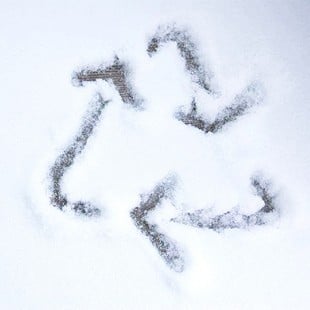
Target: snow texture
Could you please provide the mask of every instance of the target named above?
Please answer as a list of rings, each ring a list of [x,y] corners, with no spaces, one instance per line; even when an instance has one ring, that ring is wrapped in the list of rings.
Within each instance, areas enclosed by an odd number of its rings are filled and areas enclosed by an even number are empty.
[[[0,54],[0,103],[1,107],[0,204],[0,309],[282,309],[309,309],[308,281],[310,276],[310,194],[309,67],[309,2],[305,1],[179,1],[58,1],[1,1]]]

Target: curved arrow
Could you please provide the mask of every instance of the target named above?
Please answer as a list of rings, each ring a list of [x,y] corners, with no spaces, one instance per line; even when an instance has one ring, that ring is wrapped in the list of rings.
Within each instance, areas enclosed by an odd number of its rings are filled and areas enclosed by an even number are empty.
[[[169,42],[176,42],[176,44],[181,56],[185,61],[186,70],[190,73],[192,80],[205,90],[208,94],[215,94],[215,90],[211,86],[211,79],[213,74],[205,69],[198,55],[196,46],[187,30],[171,25],[173,26],[160,26],[156,32],[151,38],[148,43],[147,51],[150,57],[157,53],[163,45]],[[206,133],[210,132],[215,133],[219,131],[227,124],[236,120],[247,112],[252,107],[262,102],[262,87],[258,82],[254,82],[249,85],[246,88],[241,94],[237,95],[231,105],[223,109],[217,116],[214,121],[211,122],[197,112],[197,106],[194,98],[191,105],[191,110],[188,114],[182,111],[178,111],[175,115],[176,118],[184,123],[184,124],[193,126]]]

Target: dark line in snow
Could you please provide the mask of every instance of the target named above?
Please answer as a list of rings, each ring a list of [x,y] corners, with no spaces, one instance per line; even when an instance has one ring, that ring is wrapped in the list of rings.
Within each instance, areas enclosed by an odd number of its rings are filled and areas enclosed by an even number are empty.
[[[263,100],[262,90],[262,86],[257,82],[253,82],[242,92],[234,98],[233,102],[230,106],[226,107],[216,116],[215,120],[211,122],[197,112],[197,108],[196,104],[195,99],[193,99],[190,113],[185,113],[182,111],[177,112],[175,115],[176,118],[184,123],[184,124],[192,126],[206,133],[216,133],[220,131],[225,126],[230,123],[235,121],[242,116],[247,113],[249,109],[256,105],[260,104]]]
[[[116,89],[119,93],[123,102],[131,105],[135,107],[140,107],[142,103],[142,100],[133,89],[132,85],[129,78],[129,70],[128,66],[125,62],[121,62],[116,55],[112,64],[107,66],[102,65],[95,69],[90,68],[92,67],[87,67],[77,72],[73,72],[72,81],[75,86],[83,86],[85,82],[95,81],[99,79],[106,81],[112,81]]]
[[[70,209],[74,211],[78,214],[89,216],[96,216],[100,215],[100,209],[93,206],[88,202],[79,201],[75,202],[69,202],[65,194],[62,192],[61,187],[62,179],[66,171],[72,166],[77,155],[81,154],[85,147],[90,137],[98,123],[103,110],[108,102],[104,100],[100,94],[98,93],[92,102],[91,100],[89,109],[84,116],[82,124],[77,134],[73,140],[57,158],[54,163],[49,172],[50,182],[50,198],[51,204],[61,210]]]
[[[182,272],[184,268],[184,261],[181,255],[180,251],[174,241],[172,240],[164,234],[160,232],[157,225],[149,223],[147,217],[149,213],[161,204],[164,199],[169,199],[173,190],[175,182],[175,178],[167,178],[156,186],[140,203],[140,205],[132,210],[130,214],[136,226],[143,234],[147,236],[153,245],[158,251],[160,255],[165,261],[170,268],[177,272]]]
[[[211,79],[213,74],[206,69],[199,57],[197,51],[198,49],[191,36],[186,29],[181,29],[172,24],[167,26],[159,26],[156,32],[151,38],[148,43],[147,50],[149,56],[151,57],[159,51],[160,47],[169,42],[175,42],[182,58],[185,60],[185,65],[186,69],[190,74],[193,81],[210,94],[215,94],[215,92],[211,86]]]
[[[208,210],[202,209],[191,212],[184,213],[176,218],[171,221],[195,227],[211,229],[219,232],[225,229],[231,229],[236,228],[243,229],[251,226],[267,224],[270,219],[271,214],[275,214],[277,210],[276,209],[274,199],[276,197],[269,192],[270,183],[257,176],[252,178],[251,183],[255,189],[257,194],[264,202],[264,206],[255,213],[248,215],[241,214],[236,210],[229,211],[223,214],[210,218],[208,215]]]

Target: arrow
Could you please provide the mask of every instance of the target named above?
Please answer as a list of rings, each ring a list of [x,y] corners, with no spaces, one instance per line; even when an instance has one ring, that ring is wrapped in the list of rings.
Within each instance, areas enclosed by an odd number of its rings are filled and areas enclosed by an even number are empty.
[[[158,251],[160,255],[165,261],[168,266],[172,269],[177,272],[182,272],[184,268],[184,260],[178,247],[174,241],[164,234],[159,231],[159,227],[155,224],[149,223],[148,218],[148,214],[161,204],[163,200],[167,199],[171,199],[172,192],[175,186],[176,181],[174,177],[168,177],[161,182],[148,194],[143,198],[138,207],[134,208],[130,213],[130,215],[134,222],[136,226],[143,234],[147,236],[153,245]]]
[[[184,124],[189,125],[201,130],[205,133],[216,133],[220,131],[228,124],[236,120],[248,112],[248,110],[254,106],[262,103],[263,99],[263,88],[261,84],[257,82],[254,82],[249,85],[238,95],[234,98],[233,102],[230,106],[226,107],[218,114],[213,122],[210,122],[204,117],[197,112],[197,108],[195,100],[193,98],[191,110],[188,114],[180,111],[175,114],[176,118],[184,123]]]

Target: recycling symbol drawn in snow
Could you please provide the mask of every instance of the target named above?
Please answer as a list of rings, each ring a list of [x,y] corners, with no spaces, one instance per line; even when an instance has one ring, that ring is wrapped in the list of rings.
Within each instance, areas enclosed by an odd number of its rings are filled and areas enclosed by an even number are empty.
[[[69,201],[66,195],[62,190],[62,180],[66,172],[74,163],[75,159],[85,148],[89,138],[101,119],[102,113],[106,106],[111,103],[103,98],[101,94],[97,93],[89,104],[89,108],[82,120],[80,128],[72,141],[56,159],[49,171],[49,187],[50,201],[53,206],[63,211],[70,210],[82,216],[93,217],[100,216],[100,209],[88,202],[82,201]],[[270,189],[272,184],[261,175],[252,175],[250,181],[256,194],[263,202],[263,207],[251,215],[242,214],[236,209],[211,217],[205,208],[189,212],[183,212],[170,220],[176,223],[193,226],[202,229],[210,229],[220,232],[226,229],[243,229],[256,225],[265,225],[279,213],[275,203],[275,196]],[[148,219],[148,214],[158,207],[163,201],[173,197],[177,178],[170,175],[157,183],[151,192],[143,195],[140,204],[132,209],[130,216],[138,230],[148,238],[169,267],[176,272],[183,272],[185,263],[182,253],[176,242],[163,233],[158,225],[151,223]],[[170,26],[161,26],[150,39],[147,46],[147,52],[150,57],[160,52],[162,46],[169,42],[175,43],[179,53],[184,61],[186,71],[192,82],[214,99],[218,95],[211,82],[212,75],[205,67],[200,59],[197,48],[189,32],[174,25]],[[263,101],[262,88],[261,83],[254,82],[244,88],[242,92],[234,98],[233,102],[225,108],[211,122],[198,112],[195,95],[191,103],[191,108],[189,112],[179,108],[174,115],[177,120],[188,126],[192,126],[203,132],[215,135],[219,132],[228,124],[233,122],[249,111],[253,106],[258,105]],[[130,80],[128,64],[115,56],[112,63],[94,68],[88,66],[77,72],[74,72],[72,80],[75,86],[82,86],[87,82],[95,81],[99,79],[112,83],[119,94],[124,104],[131,106],[139,113],[143,104],[143,98],[137,94]]]

